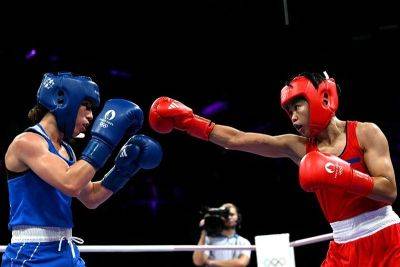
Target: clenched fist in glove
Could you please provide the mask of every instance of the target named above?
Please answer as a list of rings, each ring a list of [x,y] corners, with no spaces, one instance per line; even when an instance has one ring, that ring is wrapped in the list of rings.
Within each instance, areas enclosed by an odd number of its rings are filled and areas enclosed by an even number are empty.
[[[301,187],[306,191],[315,191],[321,188],[340,188],[350,192],[364,196],[368,196],[372,191],[374,184],[373,178],[366,174],[352,168],[349,163],[335,156],[323,154],[317,151],[313,151],[305,155],[300,162],[299,175]]]
[[[132,102],[124,99],[110,99],[105,104],[102,110],[95,120],[91,130],[91,139],[82,154],[81,158],[91,164],[96,169],[101,168],[105,163],[111,154],[113,150],[117,145],[125,134],[132,134],[137,132],[142,127],[143,121],[143,113],[139,106]]]
[[[160,97],[154,101],[150,109],[149,117],[149,121],[151,128],[160,133],[170,133],[174,128],[186,132],[192,136],[205,140],[209,140],[209,136],[215,125],[216,124],[207,119],[194,114],[190,108],[178,101],[167,97]]]
[[[143,135],[135,135],[130,138],[121,149],[116,158],[114,167],[105,175],[101,182],[102,186],[114,192],[114,193],[121,189],[130,179],[137,172],[141,169],[152,169],[156,167],[160,164],[162,157],[162,149],[159,143],[150,137]]]

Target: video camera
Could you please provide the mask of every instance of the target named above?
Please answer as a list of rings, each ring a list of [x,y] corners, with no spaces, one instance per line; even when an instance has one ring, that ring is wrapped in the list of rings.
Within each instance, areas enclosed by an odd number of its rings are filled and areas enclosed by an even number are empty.
[[[215,208],[205,207],[200,213],[203,217],[205,222],[203,227],[206,232],[208,236],[220,236],[225,227],[225,222],[229,221],[230,209],[226,207],[222,208]]]

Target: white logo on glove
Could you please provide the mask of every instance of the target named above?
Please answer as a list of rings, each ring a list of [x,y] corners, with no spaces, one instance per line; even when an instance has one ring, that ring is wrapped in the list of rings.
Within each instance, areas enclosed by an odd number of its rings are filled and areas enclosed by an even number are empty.
[[[109,121],[110,121],[114,119],[116,115],[115,111],[113,110],[109,110],[105,113],[104,118]]]
[[[169,111],[171,109],[179,108],[179,107],[176,103],[172,102],[168,107]]]
[[[54,80],[51,78],[47,77],[43,80],[42,85],[44,88],[49,89],[54,85]]]
[[[128,156],[126,151],[126,147],[125,146],[121,152],[120,157],[127,157]]]
[[[124,158],[128,157],[128,154],[126,150],[128,147],[132,146],[132,144],[128,144],[126,145],[125,145],[122,147],[120,152],[119,155],[120,158]]]
[[[330,174],[336,173],[334,174],[334,178],[336,178],[341,175],[342,175],[344,170],[343,171],[343,166],[336,164],[336,165],[330,162],[329,162],[325,164],[325,170]]]
[[[331,174],[335,172],[335,165],[333,163],[329,162],[325,164],[325,170],[329,173]]]
[[[104,118],[101,118],[100,121],[100,125],[102,128],[106,128],[110,125],[111,126],[113,126],[113,123],[110,121],[113,120],[115,118],[116,114],[117,113],[113,110],[109,110],[104,114]]]

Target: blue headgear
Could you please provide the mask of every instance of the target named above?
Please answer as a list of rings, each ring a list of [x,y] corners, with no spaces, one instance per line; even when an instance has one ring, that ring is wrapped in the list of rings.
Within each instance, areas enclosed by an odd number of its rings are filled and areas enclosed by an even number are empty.
[[[68,139],[72,138],[78,111],[82,101],[87,100],[91,102],[95,108],[100,105],[99,87],[89,77],[81,76],[75,76],[68,72],[63,72],[56,74],[48,73],[44,74],[43,78],[37,93],[37,102],[46,108],[55,115],[58,128],[64,133],[64,138]]]

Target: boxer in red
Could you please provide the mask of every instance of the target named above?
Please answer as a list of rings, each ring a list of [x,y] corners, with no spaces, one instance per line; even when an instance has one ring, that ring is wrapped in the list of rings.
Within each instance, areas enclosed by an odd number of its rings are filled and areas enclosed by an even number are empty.
[[[300,135],[288,134],[274,136],[263,134],[244,132],[228,126],[216,124],[205,118],[195,115],[191,109],[178,101],[167,97],[159,97],[151,106],[149,117],[151,128],[160,133],[167,133],[175,129],[181,130],[195,137],[212,142],[227,149],[244,151],[272,158],[287,157],[299,165],[299,179],[301,187],[306,191],[315,193],[325,216],[333,230],[334,240],[330,244],[327,255],[321,266],[360,266],[365,267],[388,266],[400,266],[400,219],[391,206],[397,196],[396,182],[386,137],[377,125],[368,122],[346,121],[340,120],[335,116],[338,106],[338,96],[336,82],[324,72],[324,76],[316,73],[303,73],[292,78],[281,91],[281,107],[287,111],[292,123]]]

